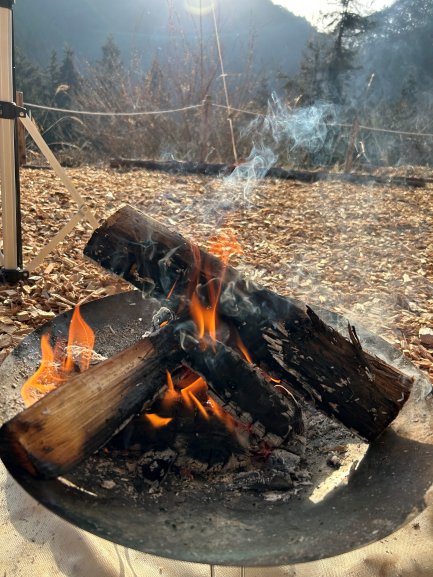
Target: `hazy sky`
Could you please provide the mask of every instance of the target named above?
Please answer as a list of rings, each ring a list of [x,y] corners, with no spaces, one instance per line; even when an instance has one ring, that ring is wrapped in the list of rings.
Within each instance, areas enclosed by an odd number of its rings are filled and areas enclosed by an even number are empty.
[[[279,4],[287,8],[296,15],[304,16],[308,21],[313,21],[313,14],[316,21],[321,9],[323,11],[329,10],[330,4],[325,0],[272,0],[275,4]],[[374,10],[379,10],[385,6],[393,4],[394,0],[372,0],[364,2],[366,6]]]

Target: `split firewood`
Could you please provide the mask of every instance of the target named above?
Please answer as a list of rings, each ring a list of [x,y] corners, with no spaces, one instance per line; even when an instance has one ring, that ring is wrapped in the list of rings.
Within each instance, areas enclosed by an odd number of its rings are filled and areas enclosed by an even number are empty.
[[[166,299],[167,306],[175,310],[182,302],[184,307],[198,283],[204,286],[212,279],[222,284],[218,312],[228,324],[233,323],[256,364],[282,386],[301,395],[325,413],[335,418],[347,427],[369,441],[375,440],[396,417],[409,396],[413,380],[364,350],[352,331],[353,340],[349,340],[320,320],[313,310],[299,302],[282,297],[243,277],[237,271],[155,220],[126,205],[109,218],[93,234],[83,253],[108,270],[119,275],[144,292]]]
[[[22,468],[33,475],[47,478],[63,475],[105,444],[129,419],[151,404],[165,388],[166,373],[183,364],[186,354],[192,367],[197,364],[205,374],[202,360],[210,357],[198,350],[191,338],[189,350],[181,346],[182,336],[181,327],[185,326],[185,314],[175,321],[169,309],[163,308],[153,318],[151,331],[142,340],[114,356],[73,377],[0,428],[0,456],[10,469]],[[224,452],[217,444],[225,438],[226,451],[239,467],[251,452],[259,452],[264,445],[276,447],[283,443],[294,451],[303,452],[305,439],[294,432],[303,432],[302,414],[294,398],[286,398],[270,386],[257,370],[239,358],[221,343],[216,343],[218,358],[231,372],[209,373],[216,394],[214,402],[209,398],[215,418],[210,418],[196,396],[177,395],[195,410],[195,402],[205,415],[203,437],[197,445],[197,425],[188,408],[186,416],[158,432],[155,442],[160,450],[169,447],[175,450],[180,459],[202,463],[195,468],[209,469],[209,439],[213,439],[214,447],[213,459]],[[153,426],[170,423],[174,417],[158,415],[152,422]],[[231,402],[227,399],[228,392],[233,386],[233,377],[241,383]],[[233,420],[228,413],[240,419],[241,430],[233,422],[227,427],[225,415]],[[151,450],[153,436],[147,431],[143,449]],[[222,405],[227,405],[228,412],[223,411]],[[204,447],[200,454],[199,446]]]
[[[23,469],[32,475],[47,478],[63,475],[104,445],[131,417],[150,405],[165,384],[165,370],[174,368],[179,362],[180,347],[170,327],[144,339],[70,379],[4,424],[0,430],[0,457],[10,470]]]
[[[214,398],[227,412],[238,418],[246,425],[251,426],[252,432],[269,446],[276,447],[283,445],[295,453],[302,454],[305,448],[304,425],[301,408],[294,396],[287,392],[286,397],[265,379],[258,368],[246,361],[240,358],[238,354],[222,343],[215,343],[211,360],[197,347],[190,349],[182,359],[183,364],[188,366],[205,380],[210,388]]]

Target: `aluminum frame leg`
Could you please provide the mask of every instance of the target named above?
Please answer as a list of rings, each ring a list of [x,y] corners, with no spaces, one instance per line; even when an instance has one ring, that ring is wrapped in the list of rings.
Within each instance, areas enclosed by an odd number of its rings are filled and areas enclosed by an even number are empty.
[[[0,119],[0,163],[1,185],[2,217],[3,247],[3,264],[5,269],[10,270],[17,269],[19,257],[18,253],[17,222],[17,203],[15,173],[15,150],[14,133],[16,120]],[[0,101],[13,102],[12,41],[12,9],[1,7],[0,12]]]

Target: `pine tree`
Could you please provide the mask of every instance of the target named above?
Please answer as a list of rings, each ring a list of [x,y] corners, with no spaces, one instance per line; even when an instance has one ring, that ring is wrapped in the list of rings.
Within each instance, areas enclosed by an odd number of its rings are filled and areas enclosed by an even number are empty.
[[[57,100],[59,107],[64,107],[69,105],[75,93],[79,90],[81,83],[81,77],[75,65],[75,50],[69,45],[65,43],[64,50],[64,56],[59,69],[59,84],[63,89],[58,93]]]
[[[299,105],[311,105],[328,97],[328,69],[327,62],[331,48],[329,37],[323,34],[318,34],[309,40],[306,50],[305,49],[298,73],[293,79],[279,72],[278,78],[284,80],[283,88],[288,94],[291,99],[297,99]]]
[[[94,86],[96,88],[100,101],[107,109],[111,109],[119,111],[124,109],[126,97],[126,87],[128,78],[128,74],[121,59],[121,51],[114,41],[114,36],[109,32],[102,47],[102,59],[96,61],[95,67],[91,69],[91,75]]]
[[[356,0],[337,0],[336,9],[322,15],[321,20],[322,26],[328,33],[318,33],[310,39],[304,52],[298,73],[293,79],[280,74],[278,78],[284,78],[285,82],[283,88],[293,97],[301,97],[300,103],[310,105],[319,100],[325,100],[341,105],[344,101],[344,88],[350,77],[350,73],[357,70],[355,62],[360,38],[366,32],[371,29],[374,25],[369,15],[363,15]]]
[[[355,58],[357,53],[356,42],[363,34],[375,26],[369,15],[360,14],[362,9],[357,0],[337,0],[337,5],[336,9],[323,15],[323,21],[326,27],[333,39],[333,44],[328,57],[328,75],[329,93],[333,101],[337,103],[342,103],[344,99],[344,76],[349,72],[355,70]]]
[[[50,99],[51,100],[53,99],[60,84],[60,64],[59,64],[57,51],[54,48],[51,53],[50,58],[49,64],[45,72],[46,79],[46,83]]]
[[[24,48],[17,46],[15,50],[16,86],[18,91],[22,91],[27,102],[31,102],[37,104],[42,104],[44,100],[45,90],[44,75],[39,65],[31,61],[28,57]]]
[[[105,42],[102,47],[102,59],[96,62],[96,70],[98,74],[108,80],[113,80],[123,76],[125,73],[123,60],[121,62],[121,50],[114,41],[114,37],[112,33],[108,33]]]

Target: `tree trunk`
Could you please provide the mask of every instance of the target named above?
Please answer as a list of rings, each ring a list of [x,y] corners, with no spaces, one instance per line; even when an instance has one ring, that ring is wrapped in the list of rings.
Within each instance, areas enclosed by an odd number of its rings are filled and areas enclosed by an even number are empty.
[[[433,182],[433,179],[428,179],[405,177],[385,177],[372,175],[332,173],[325,171],[310,171],[286,170],[276,167],[271,167],[266,173],[265,177],[278,179],[298,181],[308,183],[312,183],[320,181],[330,181],[334,180],[347,182],[360,185],[373,183],[397,186],[410,187],[425,187],[427,183]],[[202,174],[210,176],[216,176],[229,175],[236,169],[236,165],[199,162],[162,161],[152,160],[126,159],[112,159],[110,164],[111,168],[119,168],[123,167],[127,168],[136,167],[152,170],[177,173],[189,174]]]

